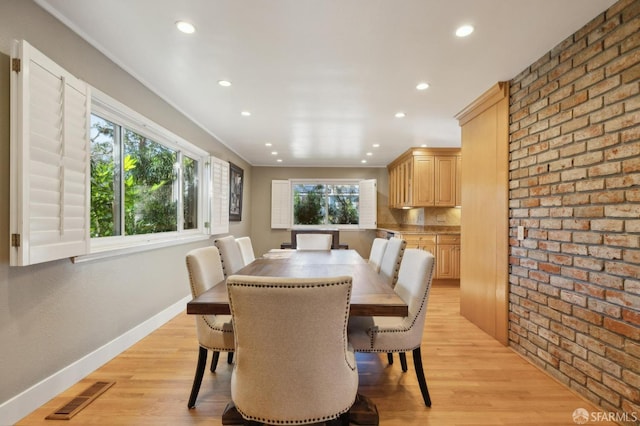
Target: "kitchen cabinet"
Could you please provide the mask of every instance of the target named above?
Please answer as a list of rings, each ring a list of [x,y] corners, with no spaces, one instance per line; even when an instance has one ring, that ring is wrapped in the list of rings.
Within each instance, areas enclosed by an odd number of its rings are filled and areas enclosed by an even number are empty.
[[[434,279],[460,279],[460,234],[437,234],[415,233],[402,233],[395,236],[404,239],[407,243],[406,248],[415,248],[427,251],[434,255],[436,262]]]
[[[448,148],[412,148],[388,165],[389,177],[389,207],[394,208],[428,207],[433,206],[451,207],[459,205],[460,177],[460,150]]]
[[[436,278],[441,279],[460,279],[460,235],[437,235],[436,270]]]

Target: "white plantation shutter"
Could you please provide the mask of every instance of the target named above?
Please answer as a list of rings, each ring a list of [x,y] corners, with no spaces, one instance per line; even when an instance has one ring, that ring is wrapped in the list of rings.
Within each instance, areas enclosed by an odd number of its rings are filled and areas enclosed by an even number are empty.
[[[374,178],[370,180],[363,180],[359,182],[359,228],[364,229],[373,229],[377,228],[377,182]]]
[[[272,180],[271,209],[271,229],[286,229],[291,227],[292,207],[292,199],[290,183],[288,180]]]
[[[209,196],[210,198],[210,234],[221,234],[229,232],[229,163],[214,157],[210,157],[210,182],[211,188]]]
[[[12,243],[10,264],[21,266],[89,253],[90,163],[89,125],[90,121],[90,98],[88,85],[70,74],[27,43],[23,41],[15,43],[12,61],[11,84],[11,221]]]

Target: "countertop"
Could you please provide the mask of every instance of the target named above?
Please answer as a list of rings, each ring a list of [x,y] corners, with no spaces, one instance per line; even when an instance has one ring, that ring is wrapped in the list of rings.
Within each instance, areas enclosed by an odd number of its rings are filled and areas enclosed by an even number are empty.
[[[419,225],[408,225],[386,224],[380,224],[377,229],[383,231],[396,233],[413,234],[460,234],[460,226],[435,226],[431,225],[427,226]]]

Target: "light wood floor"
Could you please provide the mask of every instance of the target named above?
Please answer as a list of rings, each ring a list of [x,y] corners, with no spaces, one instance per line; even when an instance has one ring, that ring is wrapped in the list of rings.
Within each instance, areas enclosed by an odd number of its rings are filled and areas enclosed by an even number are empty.
[[[371,398],[378,406],[381,425],[432,425],[436,426],[507,425],[528,426],[551,425],[573,426],[572,412],[581,407],[591,412],[596,409],[532,365],[508,348],[501,345],[459,315],[459,288],[439,285],[432,289],[422,347],[423,362],[433,404],[431,408],[424,407],[413,367],[411,353],[407,354],[409,372],[402,373],[398,358],[392,367],[387,365],[386,355],[358,354],[360,385],[359,392]],[[226,356],[221,356],[216,374],[206,371],[195,410],[187,410],[187,402],[195,370],[198,348],[193,317],[181,314],[125,352],[20,421],[17,425],[176,425],[221,424],[221,414],[230,397],[230,367],[226,362]],[[69,421],[45,420],[46,416],[60,407],[96,381],[116,381],[115,385]],[[615,423],[599,422],[598,426],[611,425]]]

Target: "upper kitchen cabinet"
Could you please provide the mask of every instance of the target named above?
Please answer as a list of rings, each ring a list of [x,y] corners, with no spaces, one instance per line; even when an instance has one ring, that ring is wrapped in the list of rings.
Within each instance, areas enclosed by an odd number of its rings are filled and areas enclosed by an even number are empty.
[[[460,149],[444,148],[411,148],[388,165],[389,177],[389,207],[394,208],[426,207],[433,206],[451,207],[460,205]]]

